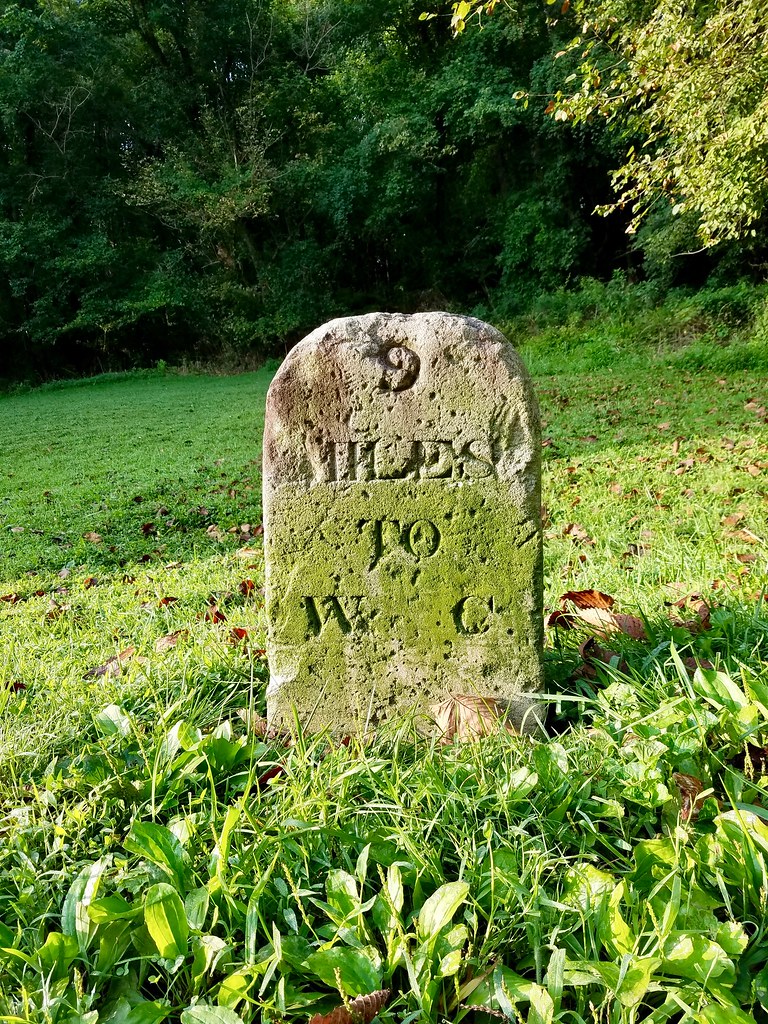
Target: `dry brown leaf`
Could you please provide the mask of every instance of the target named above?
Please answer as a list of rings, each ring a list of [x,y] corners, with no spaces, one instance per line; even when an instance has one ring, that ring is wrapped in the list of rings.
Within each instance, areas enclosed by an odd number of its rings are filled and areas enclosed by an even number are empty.
[[[565,611],[561,610],[556,610],[549,613],[545,618],[545,626],[548,628],[556,627],[568,630],[574,627],[574,616]]]
[[[612,608],[615,602],[612,596],[596,590],[585,590],[581,591],[569,591],[563,594],[560,598],[561,606],[567,602],[574,604],[576,608],[581,609],[593,608],[602,609],[608,609]]]
[[[262,551],[258,548],[244,547],[239,549],[234,553],[236,558],[249,559],[262,556]]]
[[[738,511],[725,516],[721,520],[721,525],[728,527],[734,527],[744,520],[746,514],[742,511]]]
[[[748,564],[753,563],[757,561],[757,555],[753,553],[736,553],[736,559],[742,563]]]
[[[733,539],[740,540],[747,543],[754,544],[758,544],[762,543],[761,538],[754,534],[751,530],[741,529],[732,532],[728,535]]]
[[[597,675],[593,667],[600,664],[609,665],[616,664],[620,672],[627,672],[628,668],[626,663],[617,652],[602,648],[597,642],[596,637],[588,637],[579,647],[579,652],[585,664],[581,668],[589,670],[580,674],[593,678]]]
[[[681,821],[688,821],[695,818],[699,812],[700,795],[705,788],[705,784],[698,778],[682,773],[674,773],[672,777],[679,790],[681,801]]]
[[[310,1019],[309,1024],[370,1024],[385,1006],[392,992],[388,989],[383,989],[366,995],[362,995],[350,1000],[346,1005],[339,1006],[328,1014],[315,1014]]]
[[[71,605],[58,603],[55,599],[51,599],[46,610],[45,618],[50,621],[56,620],[62,616],[67,612],[71,610]]]
[[[84,589],[89,589],[94,587],[98,585],[99,581],[97,577],[93,576],[89,576],[84,579],[82,584]]]
[[[92,531],[90,531],[83,534],[83,538],[90,543],[99,544],[103,541],[101,535]]]
[[[227,619],[226,613],[222,612],[216,604],[210,604],[203,616],[204,620],[214,623],[218,623],[225,622]]]
[[[441,742],[445,744],[455,741],[473,741],[497,732],[500,725],[510,733],[516,733],[515,729],[506,719],[506,708],[493,697],[469,695],[453,695],[443,701],[430,707],[430,712],[437,727]]]
[[[154,647],[155,653],[162,653],[175,647],[179,640],[188,635],[188,630],[184,629],[178,629],[159,638],[155,641]]]
[[[569,536],[574,543],[582,543],[589,546],[594,546],[594,541],[589,535],[582,525],[575,523],[568,523],[563,531],[563,536]]]
[[[245,628],[241,627],[231,627],[228,637],[229,642],[235,645],[247,641],[250,632]]]
[[[134,657],[136,652],[136,647],[132,646],[125,649],[102,664],[90,669],[84,674],[84,678],[97,678],[105,676],[115,676],[121,674],[124,665]],[[140,659],[144,661],[147,659]]]
[[[696,618],[684,620],[677,618],[673,619],[673,625],[684,628],[694,635],[711,628],[710,616],[711,612],[709,605],[697,594],[692,594],[680,601],[674,602],[673,606],[680,608],[689,607],[695,612]]]

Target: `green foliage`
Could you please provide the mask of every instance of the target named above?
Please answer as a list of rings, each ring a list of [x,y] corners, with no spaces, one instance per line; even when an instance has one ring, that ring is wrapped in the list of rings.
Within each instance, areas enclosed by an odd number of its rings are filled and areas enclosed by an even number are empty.
[[[681,5],[673,0],[638,6],[619,0],[549,2],[551,29],[565,29],[563,46],[549,56],[551,86],[547,111],[556,122],[605,120],[623,148],[612,173],[617,199],[601,209],[605,213],[631,209],[630,234],[651,217],[683,215],[706,247],[726,240],[755,238],[764,217],[768,195],[764,167],[768,136],[766,129],[766,69],[764,41],[768,26],[764,8],[752,0]],[[498,7],[498,0],[452,3],[451,26],[457,34]],[[518,17],[518,8],[512,7],[510,17]]]
[[[391,988],[381,1022],[483,1023],[497,1014],[535,1024],[582,1020],[760,1024],[768,1007],[766,917],[768,696],[764,493],[768,440],[759,404],[765,369],[720,370],[719,353],[765,346],[765,296],[746,286],[672,297],[664,307],[618,278],[553,295],[525,339],[545,419],[546,587],[550,608],[564,591],[600,586],[644,618],[647,641],[612,635],[610,660],[578,673],[584,630],[551,631],[547,651],[549,734],[522,738],[502,732],[475,744],[440,745],[400,722],[347,745],[297,733],[292,742],[266,734],[261,720],[266,682],[257,478],[254,469],[268,373],[238,378],[179,376],[160,370],[46,388],[0,398],[0,440],[16,457],[6,468],[0,544],[0,832],[0,1017],[43,1024],[303,1022],[360,994]],[[710,628],[692,633],[664,603],[695,591],[711,604]],[[131,646],[136,654],[100,676],[89,671]],[[697,319],[709,341],[679,343]],[[711,357],[689,373],[683,360],[693,352]],[[204,617],[212,595],[227,621]],[[247,643],[231,641],[234,627],[248,631]],[[586,540],[568,530],[577,516]]]

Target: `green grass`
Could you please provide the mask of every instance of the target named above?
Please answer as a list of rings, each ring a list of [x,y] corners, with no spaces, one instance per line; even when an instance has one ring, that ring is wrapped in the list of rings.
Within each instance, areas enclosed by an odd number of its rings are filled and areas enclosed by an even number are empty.
[[[442,746],[418,735],[408,722],[392,723],[371,742],[336,746],[302,735],[290,746],[260,730],[265,682],[258,461],[267,372],[230,378],[149,373],[47,388],[0,399],[0,435],[6,454],[0,503],[0,632],[0,1021],[83,1024],[237,1024],[272,1020],[301,1021],[375,989],[393,990],[381,1020],[483,1023],[505,1016],[532,1024],[690,1020],[707,1024],[764,1022],[768,1009],[768,811],[764,810],[768,751],[768,629],[762,596],[768,583],[768,445],[765,347],[751,338],[733,338],[726,372],[720,350],[677,346],[639,343],[618,331],[610,349],[536,336],[523,349],[535,373],[545,423],[546,601],[552,609],[565,591],[596,588],[616,597],[616,609],[644,617],[646,639],[600,638],[611,664],[584,664],[578,649],[588,630],[550,630],[547,653],[550,711],[547,737],[492,736],[476,744]],[[664,604],[696,591],[711,607],[710,628],[695,633],[671,620],[692,615]],[[130,649],[118,673],[89,671]],[[690,785],[703,791],[693,816],[683,800]],[[227,618],[212,622],[212,603]]]

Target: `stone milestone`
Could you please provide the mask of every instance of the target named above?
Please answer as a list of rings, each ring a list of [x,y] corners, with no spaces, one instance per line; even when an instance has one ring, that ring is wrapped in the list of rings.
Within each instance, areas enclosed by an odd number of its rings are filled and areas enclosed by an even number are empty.
[[[268,393],[264,442],[264,512],[269,665],[268,716],[273,725],[290,727],[297,717],[307,729],[351,733],[414,710],[428,716],[430,706],[456,694],[475,694],[502,702],[516,725],[531,729],[536,724],[536,692],[542,685],[542,552],[540,510],[540,442],[538,414],[528,375],[514,349],[497,330],[478,320],[444,313],[376,314],[334,320],[313,332],[290,352],[274,379]]]

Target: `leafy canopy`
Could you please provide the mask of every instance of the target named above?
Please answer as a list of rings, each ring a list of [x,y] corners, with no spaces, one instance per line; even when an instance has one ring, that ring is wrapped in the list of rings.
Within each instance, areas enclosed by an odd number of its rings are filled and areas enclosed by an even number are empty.
[[[547,111],[556,121],[586,121],[602,117],[622,136],[628,148],[612,179],[619,196],[604,212],[628,208],[631,212],[630,233],[661,204],[670,205],[674,214],[689,214],[697,220],[700,240],[706,247],[725,240],[754,237],[766,209],[768,186],[765,170],[768,142],[768,9],[754,0],[661,0],[655,4],[608,0],[546,0],[553,13],[547,24],[567,26],[572,37],[551,59],[562,71],[560,82],[550,95]],[[452,5],[452,27],[456,33],[494,11],[500,0],[463,0]],[[512,4],[506,4],[505,17],[517,16]]]

